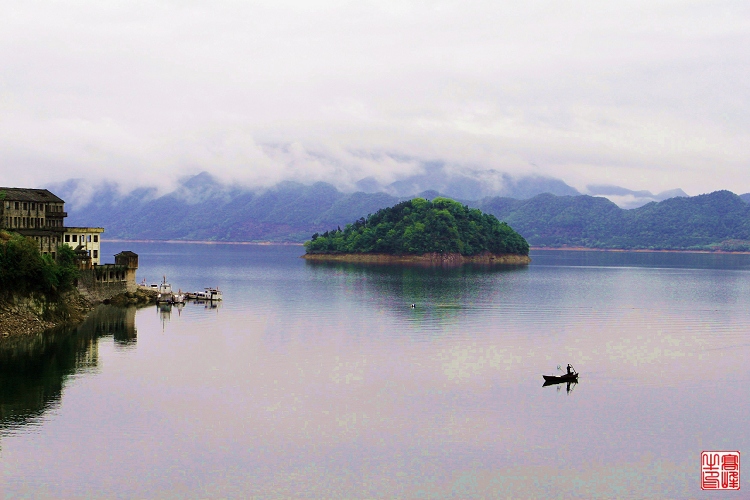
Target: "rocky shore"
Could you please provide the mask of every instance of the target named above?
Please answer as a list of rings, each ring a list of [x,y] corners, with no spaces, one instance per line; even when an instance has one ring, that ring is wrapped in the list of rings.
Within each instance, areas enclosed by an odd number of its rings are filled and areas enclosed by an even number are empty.
[[[68,325],[75,325],[83,321],[87,314],[94,308],[95,304],[86,300],[76,289],[52,301],[40,296],[16,297],[12,296],[0,299],[0,340],[13,336],[37,334],[52,328]],[[109,304],[121,306],[143,306],[154,303],[156,298],[156,291],[152,290],[139,288],[135,293],[127,292],[104,301]]]
[[[410,263],[434,265],[457,265],[465,263],[520,265],[528,265],[532,261],[527,255],[509,254],[495,254],[487,253],[471,256],[464,256],[458,253],[430,253],[419,255],[362,254],[314,254],[301,255],[303,259],[314,261],[334,261],[368,263]]]
[[[105,300],[104,303],[119,306],[129,306],[133,305],[138,306],[143,306],[155,303],[158,292],[152,289],[143,287],[139,287],[135,292],[129,292],[118,295],[109,300]]]

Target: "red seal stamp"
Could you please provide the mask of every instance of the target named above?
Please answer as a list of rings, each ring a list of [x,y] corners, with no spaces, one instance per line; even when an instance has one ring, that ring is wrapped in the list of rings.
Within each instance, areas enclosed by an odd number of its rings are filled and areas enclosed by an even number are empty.
[[[740,451],[704,451],[701,455],[701,488],[704,490],[740,490]]]

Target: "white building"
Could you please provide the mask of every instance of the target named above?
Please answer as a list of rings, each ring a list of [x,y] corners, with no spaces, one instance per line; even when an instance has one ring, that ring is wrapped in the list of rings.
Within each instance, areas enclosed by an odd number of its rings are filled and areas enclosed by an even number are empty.
[[[74,249],[80,249],[85,250],[90,257],[92,265],[100,265],[100,248],[101,240],[100,235],[104,232],[104,228],[92,227],[64,227],[64,232],[62,238],[62,243],[69,246]]]

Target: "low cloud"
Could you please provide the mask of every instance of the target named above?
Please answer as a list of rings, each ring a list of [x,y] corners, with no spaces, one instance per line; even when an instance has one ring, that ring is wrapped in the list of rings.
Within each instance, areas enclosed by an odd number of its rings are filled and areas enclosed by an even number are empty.
[[[423,165],[436,160],[457,169],[485,170],[560,178],[582,190],[589,184],[628,185],[657,192],[680,187],[693,194],[725,188],[740,192],[750,191],[748,137],[750,130],[747,81],[750,64],[750,14],[744,2],[630,2],[582,5],[553,2],[498,3],[494,2],[216,2],[201,4],[158,2],[40,4],[6,2],[0,34],[0,184],[38,186],[80,177],[92,183],[111,181],[128,188],[149,185],[165,192],[176,187],[178,178],[207,171],[220,180],[250,186],[269,186],[282,180],[327,181],[344,190],[369,177],[384,185],[425,171]]]

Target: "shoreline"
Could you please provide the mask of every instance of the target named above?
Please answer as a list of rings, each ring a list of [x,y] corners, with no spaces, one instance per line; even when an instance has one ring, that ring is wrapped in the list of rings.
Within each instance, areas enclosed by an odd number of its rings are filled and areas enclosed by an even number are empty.
[[[705,254],[750,255],[750,251],[734,251],[712,250],[691,250],[669,249],[663,249],[659,250],[653,249],[608,249],[581,247],[536,247],[532,246],[529,250],[536,251],[590,251],[594,252],[635,253],[686,253]]]
[[[84,298],[76,289],[56,300],[51,300],[38,296],[16,297],[5,298],[0,303],[0,343],[3,339],[39,334],[51,329],[80,324],[95,306]],[[44,311],[47,307],[53,310],[51,317],[44,319]]]
[[[304,243],[263,241],[259,242],[229,241],[218,241],[196,240],[162,240],[140,239],[106,239],[106,243],[161,243],[176,244],[185,243],[211,245],[241,245],[264,246],[272,246],[276,245],[281,246],[303,246]]]
[[[309,261],[330,261],[364,263],[379,263],[383,264],[400,263],[435,264],[442,265],[458,265],[466,263],[515,265],[527,265],[532,261],[527,255],[509,254],[484,254],[473,256],[466,256],[456,253],[429,253],[421,255],[362,254],[304,254],[299,257]]]
[[[156,292],[146,289],[139,289],[135,292],[126,292],[100,302],[92,302],[88,300],[77,290],[69,291],[57,301],[52,302],[36,297],[22,297],[0,300],[0,344],[5,339],[39,334],[52,329],[76,326],[83,322],[91,311],[99,304],[110,304],[121,307],[127,307],[131,306],[140,307],[151,305],[155,301]],[[62,311],[47,319],[43,319],[41,310],[39,306],[40,302],[47,302]]]

